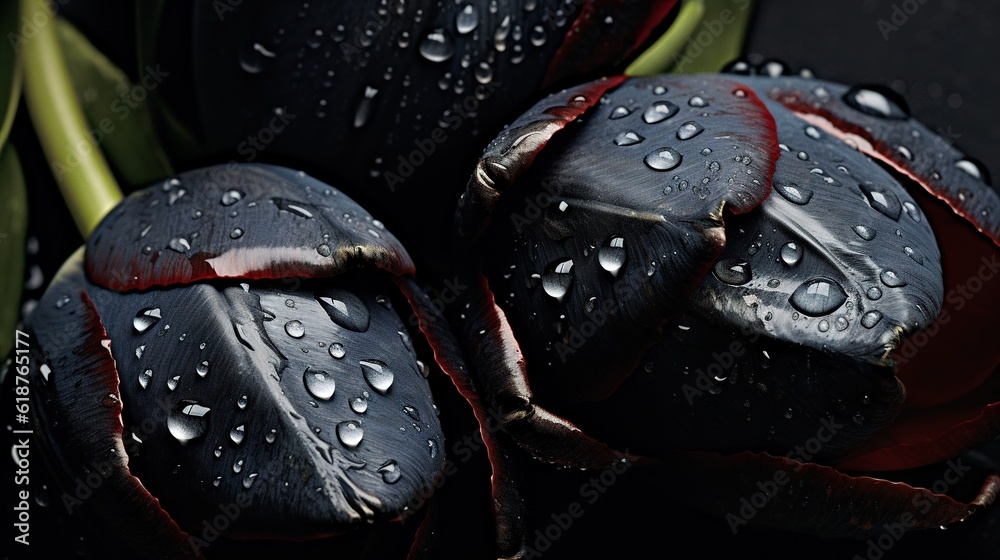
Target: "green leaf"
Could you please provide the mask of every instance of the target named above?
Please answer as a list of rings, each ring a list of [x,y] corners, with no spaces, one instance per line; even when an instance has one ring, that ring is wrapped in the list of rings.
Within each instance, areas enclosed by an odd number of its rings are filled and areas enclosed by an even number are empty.
[[[25,242],[27,223],[27,198],[23,175],[14,145],[9,144],[0,150],[0,262],[5,263],[0,269],[0,359],[6,356],[11,349],[14,339],[14,330],[19,314],[19,305],[24,274]]]
[[[19,3],[15,1],[3,2],[0,8],[0,34],[6,40],[4,45],[0,47],[0,149],[4,146],[10,131],[20,95],[22,77],[20,57],[18,55],[20,37],[17,27],[19,20]]]
[[[662,37],[636,59],[626,70],[626,74],[636,76],[670,73],[685,73],[718,72],[727,64],[740,57],[753,10],[753,0],[684,0],[676,20]]]
[[[142,74],[142,84],[133,84],[125,73],[100,52],[77,30],[65,20],[57,19],[57,32],[73,86],[96,141],[125,182],[132,185],[141,185],[172,174],[172,168],[155,132],[149,98],[161,79],[154,71]]]

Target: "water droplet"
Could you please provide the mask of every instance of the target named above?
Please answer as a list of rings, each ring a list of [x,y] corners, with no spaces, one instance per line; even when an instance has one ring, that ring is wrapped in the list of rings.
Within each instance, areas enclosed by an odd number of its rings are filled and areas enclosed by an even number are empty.
[[[537,25],[532,28],[530,35],[530,43],[536,47],[540,47],[545,44],[546,40],[546,33],[544,27],[540,25]]]
[[[178,376],[174,376],[167,380],[167,388],[171,391],[175,390],[179,383],[180,377],[178,374]]]
[[[222,196],[220,202],[224,206],[230,206],[240,201],[243,195],[243,193],[237,190],[232,189],[225,192]]]
[[[396,461],[392,460],[387,461],[380,467],[377,470],[381,475],[384,482],[388,484],[394,484],[401,478],[401,472]]]
[[[394,378],[394,372],[384,363],[377,360],[363,360],[359,362],[362,368],[364,376],[368,384],[379,393],[386,394],[389,389],[392,385]]]
[[[809,137],[813,139],[818,140],[821,138],[821,134],[818,129],[812,126],[807,126],[805,129],[805,134]]]
[[[962,171],[976,179],[985,182],[985,178],[987,175],[984,169],[976,162],[967,159],[963,159],[956,162],[955,166]]]
[[[794,242],[790,242],[783,245],[780,252],[781,259],[786,265],[793,266],[799,263],[803,255],[803,249]]]
[[[646,138],[632,131],[624,132],[617,135],[613,141],[614,144],[618,146],[629,146],[637,144],[643,141]]]
[[[893,288],[906,286],[907,282],[900,278],[895,271],[887,269],[887,270],[880,272],[880,278],[881,282],[888,287]]]
[[[451,39],[443,29],[436,29],[426,35],[419,45],[419,53],[426,59],[432,62],[442,62],[449,59],[454,54],[454,49]]]
[[[571,271],[574,263],[572,259],[559,259],[549,264],[545,272],[542,276],[542,285],[546,294],[558,301],[562,300],[568,292],[573,280],[573,276]]]
[[[610,114],[609,117],[610,120],[615,120],[620,119],[626,117],[631,114],[632,110],[627,108],[623,106],[619,106],[614,108]]]
[[[334,396],[336,386],[335,381],[332,375],[323,371],[315,371],[307,370],[304,374],[304,383],[309,394],[318,399],[323,400],[329,400]]]
[[[672,148],[664,148],[655,150],[647,155],[644,160],[645,164],[653,170],[661,171],[665,171],[673,169],[680,165],[682,158],[681,154]]]
[[[362,414],[366,412],[368,405],[367,399],[360,397],[356,397],[350,401],[350,407],[355,413]]]
[[[811,279],[801,284],[789,298],[791,305],[803,314],[815,317],[826,315],[840,307],[847,300],[847,295],[841,287],[832,280],[820,277]]]
[[[856,235],[862,239],[868,241],[870,241],[875,238],[877,233],[875,229],[867,226],[861,225],[857,225],[852,228]]]
[[[882,314],[878,311],[873,311],[868,312],[863,315],[861,319],[861,323],[864,327],[869,329],[873,328],[880,322],[882,318]]]
[[[327,257],[331,256],[332,252],[331,247],[327,244],[324,243],[317,246],[316,249],[317,252],[320,256]]]
[[[218,445],[213,452],[214,457],[218,458],[222,456],[223,450],[223,445]]]
[[[621,237],[612,237],[605,246],[601,247],[598,253],[599,262],[602,268],[613,276],[616,276],[624,264],[627,256],[624,246],[624,239]]]
[[[466,34],[472,32],[479,24],[478,12],[475,6],[471,4],[465,4],[456,16],[456,31],[460,34]]]
[[[210,409],[193,400],[182,400],[173,407],[167,418],[167,424],[168,430],[172,436],[181,442],[185,442],[202,436],[206,431]]]
[[[420,422],[421,420],[418,410],[414,407],[409,405],[405,405],[402,410],[409,417],[416,422]]]
[[[783,416],[787,419],[791,419],[793,416],[793,411],[791,408],[787,408]]]
[[[887,187],[878,184],[868,185],[858,185],[868,200],[870,206],[882,214],[894,220],[898,221],[902,210],[902,206],[897,196]]]
[[[356,109],[353,122],[354,128],[361,128],[367,123],[372,111],[373,101],[379,92],[377,88],[366,86],[364,93]]]
[[[919,211],[915,204],[909,201],[905,201],[907,202],[903,202],[903,208],[904,210],[910,218],[919,223],[921,219]]]
[[[904,251],[912,260],[918,264],[923,265],[924,263],[924,258],[921,252],[914,248],[908,246],[904,246]]]
[[[271,201],[277,206],[280,211],[286,212],[304,218],[309,219],[313,219],[313,214],[307,209],[303,203],[279,198],[272,198]]]
[[[196,372],[200,377],[204,377],[208,374],[209,370],[209,362],[206,360],[199,363],[196,367]]]
[[[244,438],[245,429],[245,425],[239,425],[231,430],[229,435],[232,442],[238,445],[241,444]]]
[[[155,325],[161,318],[161,312],[160,308],[144,308],[138,312],[133,320],[133,326],[136,332],[141,334],[145,332]]]
[[[182,237],[178,237],[170,240],[168,244],[169,248],[177,252],[183,253],[187,251],[191,248],[190,244],[187,239]]]
[[[688,121],[679,128],[676,135],[679,140],[688,140],[697,136],[705,130],[703,126],[694,121]]]
[[[811,199],[814,193],[810,188],[802,187],[793,182],[787,181],[776,181],[774,185],[775,189],[786,199],[791,202],[798,205],[806,205]]]
[[[142,389],[146,389],[147,388],[152,377],[153,373],[151,369],[146,369],[142,371],[138,377],[138,381]]]
[[[137,359],[141,359],[146,347],[146,345],[140,345],[140,346],[136,348],[135,353]]]
[[[748,262],[737,259],[725,259],[717,262],[713,268],[713,273],[718,280],[726,284],[733,285],[741,285],[749,282],[752,276],[751,268]]]
[[[820,332],[828,332],[830,328],[830,324],[828,320],[824,319],[820,321],[819,322],[817,326],[817,327]]]
[[[244,464],[244,459],[240,459],[235,462],[234,463],[232,467],[233,472],[237,474],[241,472],[243,468]]]
[[[842,331],[846,330],[849,326],[849,322],[846,318],[842,316],[838,316],[834,322],[835,327],[837,331]]]
[[[433,459],[436,458],[438,450],[437,449],[437,445],[435,441],[431,439],[427,439],[429,456]]]
[[[693,107],[706,107],[708,104],[706,100],[700,96],[694,96],[689,99],[688,104]]]
[[[342,358],[346,355],[346,351],[344,345],[340,343],[332,343],[329,347],[329,354],[334,358],[338,359]]]
[[[797,158],[804,161],[808,161],[809,157],[807,153],[803,151],[799,151],[797,154]]]
[[[256,479],[258,475],[257,473],[252,473],[243,479],[242,485],[246,489],[250,489]]]
[[[364,433],[362,428],[358,422],[352,421],[346,421],[338,424],[336,429],[338,438],[344,446],[352,449],[358,446],[362,440]]]
[[[333,322],[342,327],[355,332],[364,332],[368,330],[370,321],[370,312],[364,302],[354,294],[344,290],[335,289],[326,291],[324,296],[319,297],[318,300]]]
[[[285,332],[290,336],[294,338],[299,338],[303,337],[305,332],[303,324],[297,320],[290,320],[285,325]]]
[[[276,439],[276,429],[272,428],[265,436],[265,441],[268,443],[273,443]]]
[[[880,92],[861,87],[853,87],[843,97],[844,102],[853,108],[869,115],[888,119],[901,120],[908,118],[907,114],[902,108]]]
[[[649,124],[655,124],[663,121],[675,115],[679,110],[678,106],[668,101],[656,101],[644,112],[642,117],[643,121]]]
[[[237,403],[238,408],[242,410],[243,409],[245,409],[248,403],[248,396],[246,395],[242,395],[242,396],[238,398]]]

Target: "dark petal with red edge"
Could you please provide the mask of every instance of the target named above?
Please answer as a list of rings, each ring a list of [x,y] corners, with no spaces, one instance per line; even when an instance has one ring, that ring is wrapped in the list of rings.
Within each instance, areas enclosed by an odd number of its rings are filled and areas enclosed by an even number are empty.
[[[898,346],[900,338],[929,327],[940,312],[944,298],[940,254],[928,221],[904,188],[886,171],[836,138],[799,119],[775,102],[768,101],[783,148],[773,179],[773,193],[756,211],[727,222],[727,246],[712,270],[691,296],[693,308],[717,324],[874,363],[883,363],[888,352]]]
[[[598,0],[587,2],[579,2],[567,5],[578,8],[576,14],[567,14],[574,19],[562,44],[550,63],[544,84],[552,84],[566,78],[591,74],[595,68],[612,68],[648,40],[651,33],[666,17],[677,4],[676,0],[662,0],[643,3],[639,6],[623,0]]]
[[[97,531],[107,531],[115,542],[147,557],[167,559],[200,557],[187,536],[130,470],[122,435],[122,401],[117,366],[102,319],[87,293],[90,287],[81,274],[82,256],[81,250],[63,267],[32,314],[29,326],[36,368],[32,373],[32,412],[44,457],[53,467],[70,501],[62,501],[74,513],[101,521]],[[87,497],[80,501],[73,501],[81,481],[90,480],[96,472],[101,483],[87,486]]]
[[[822,460],[840,456],[864,442],[892,421],[902,407],[906,394],[890,368],[790,342],[775,340],[755,332],[717,326],[693,313],[684,313],[666,325],[664,337],[643,355],[639,366],[607,400],[571,409],[567,414],[587,433],[618,448],[626,448],[640,455],[661,457],[676,449],[685,449],[733,453],[745,450],[765,451],[778,455],[793,453],[825,426],[822,448],[809,450],[809,460]]]
[[[365,0],[348,2],[323,1],[292,5],[282,2],[260,2],[219,13],[217,1],[201,0],[193,8],[177,7],[194,24],[190,88],[173,95],[176,100],[195,90],[196,129],[203,130],[208,152],[240,158],[259,157],[265,144],[267,157],[293,161],[356,190],[351,193],[404,235],[421,232],[451,211],[457,187],[482,146],[515,112],[540,91],[555,55],[592,75],[622,70],[614,68],[634,46],[630,40],[658,23],[674,0],[641,0],[620,8],[635,15],[617,14],[615,24],[593,23],[622,40],[597,57],[586,42],[562,47],[577,18],[591,2],[567,4],[564,0],[540,0],[532,3],[486,0],[455,2]],[[173,33],[163,32],[160,50],[173,51]]]
[[[503,192],[510,188],[530,166],[536,157],[554,135],[594,106],[606,91],[619,85],[625,80],[625,76],[616,76],[568,89],[550,96],[538,103],[501,132],[497,138],[490,142],[480,159],[460,201],[456,219],[458,232],[467,244],[475,241],[488,226]]]
[[[770,97],[815,123],[830,133],[853,142],[862,152],[889,165],[915,181],[930,193],[947,203],[952,209],[1000,246],[1000,195],[988,185],[989,177],[984,167],[951,145],[943,138],[906,114],[905,110],[880,91],[863,87],[849,88],[843,85],[800,78],[747,79],[746,83],[755,87],[760,95]]]
[[[607,100],[555,136],[501,201],[492,217],[494,228],[483,248],[490,285],[524,349],[534,389],[568,399],[593,399],[607,394],[631,371],[643,349],[655,340],[659,327],[701,279],[724,246],[723,209],[747,213],[767,196],[779,151],[772,118],[760,100],[742,85],[716,76],[635,78],[607,94]]]
[[[764,454],[742,453],[726,456],[713,453],[679,452],[669,455],[666,481],[684,480],[685,484],[664,489],[676,498],[726,519],[735,532],[745,524],[804,532],[826,537],[870,538],[885,534],[887,525],[895,526],[906,520],[910,521],[908,529],[935,528],[961,521],[991,505],[1000,491],[1000,475],[993,474],[986,477],[977,496],[969,502],[961,502],[949,496],[901,483],[863,476],[848,476],[830,467]],[[747,512],[746,503],[758,494],[765,499],[764,507],[754,507],[752,516],[742,517],[741,511]],[[765,495],[762,489],[780,485],[776,493]]]
[[[280,167],[254,164],[209,167],[185,173],[130,195],[103,220],[87,241],[87,273],[94,282],[113,290],[123,291],[220,278],[240,278],[244,280],[334,276],[357,267],[379,267],[393,274],[411,273],[414,265],[398,240],[360,206],[335,189],[308,176]]]
[[[927,408],[907,408],[892,424],[850,455],[837,461],[837,468],[873,471],[891,471],[912,468],[949,459],[970,448],[995,440],[1000,434],[1000,375],[994,375],[968,395],[949,403]]]
[[[409,499],[430,487],[432,476],[442,468],[444,442],[426,381],[421,375],[407,333],[395,312],[378,303],[379,295],[394,287],[364,273],[313,286],[204,284],[122,295],[94,287],[94,301],[107,320],[120,372],[126,432],[136,436],[130,467],[177,518],[194,526],[219,503],[253,502],[231,524],[226,534],[241,537],[299,539],[334,534],[371,522],[398,519],[410,513]]]

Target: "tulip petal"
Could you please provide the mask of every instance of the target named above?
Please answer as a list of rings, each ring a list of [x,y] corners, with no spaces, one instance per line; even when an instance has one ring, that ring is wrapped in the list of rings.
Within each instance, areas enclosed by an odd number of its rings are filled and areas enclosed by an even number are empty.
[[[773,118],[753,92],[737,83],[716,76],[634,78],[608,93],[606,101],[553,137],[513,188],[508,188],[492,217],[494,225],[490,238],[483,245],[489,282],[521,343],[531,370],[533,389],[559,399],[584,400],[605,396],[632,370],[641,351],[655,340],[664,318],[674,312],[717,257],[724,245],[723,208],[737,213],[748,212],[768,195],[778,151]]]
[[[204,284],[125,294],[92,288],[96,306],[108,320],[110,339],[121,342],[113,351],[120,368],[125,427],[135,441],[130,467],[183,525],[195,527],[220,504],[240,504],[241,512],[225,532],[236,537],[314,538],[338,533],[369,522],[399,519],[417,508],[409,508],[411,499],[430,487],[432,476],[443,467],[444,443],[426,380],[422,377],[406,330],[380,290],[393,288],[367,276],[341,279],[321,286],[215,285]]]
[[[165,181],[160,189],[150,188],[131,194],[107,216],[87,241],[87,273],[96,283],[113,290],[133,290],[219,278],[264,279],[333,276],[356,267],[375,266],[396,274],[413,273],[413,264],[401,243],[366,211],[334,188],[286,168],[253,164],[219,166],[187,172]]]
[[[692,307],[718,324],[874,363],[888,364],[887,354],[899,346],[901,338],[932,325],[944,301],[941,256],[928,221],[906,190],[885,170],[835,137],[805,123],[776,102],[766,102],[777,124],[782,150],[773,179],[773,193],[756,211],[727,222],[727,245],[712,271],[691,296]]]
[[[101,530],[112,532],[116,541],[135,551],[141,550],[146,557],[168,559],[201,557],[177,523],[160,507],[160,503],[130,471],[129,460],[122,437],[122,404],[117,364],[101,317],[87,293],[87,283],[78,271],[82,265],[82,251],[78,251],[59,272],[50,289],[32,314],[29,326],[35,338],[32,348],[38,369],[32,373],[32,411],[39,436],[46,442],[44,453],[67,491],[63,503],[71,514],[92,515],[101,520]],[[80,493],[78,485],[85,485],[86,494]]]
[[[765,454],[743,453],[725,456],[713,453],[689,452],[670,455],[669,480],[684,480],[686,484],[673,486],[669,490],[676,498],[724,518],[734,532],[747,525],[797,531],[828,537],[875,538],[896,531],[895,540],[909,530],[944,526],[961,521],[991,505],[1000,491],[1000,475],[994,474],[987,476],[978,494],[968,503],[927,489],[876,478],[848,476],[830,467]],[[949,464],[942,475],[942,482],[966,475],[965,466]]]

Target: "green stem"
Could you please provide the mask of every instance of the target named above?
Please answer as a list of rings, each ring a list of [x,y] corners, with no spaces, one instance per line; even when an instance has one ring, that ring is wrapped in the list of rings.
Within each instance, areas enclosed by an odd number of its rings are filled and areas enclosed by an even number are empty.
[[[46,0],[22,0],[22,13],[28,21],[44,23],[35,27],[36,34],[23,44],[25,91],[27,105],[46,156],[67,205],[81,234],[86,237],[106,214],[122,199],[122,193],[99,147],[91,135],[83,112],[75,95],[66,65],[61,52],[53,19],[54,15]]]
[[[676,19],[664,35],[659,38],[654,44],[635,59],[625,70],[625,74],[631,76],[647,76],[665,73],[673,63],[675,55],[685,46],[697,27],[702,21],[706,10],[703,0],[684,0]]]

